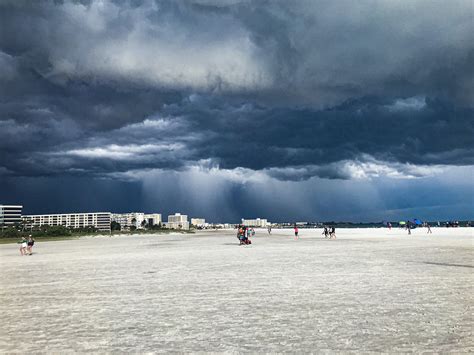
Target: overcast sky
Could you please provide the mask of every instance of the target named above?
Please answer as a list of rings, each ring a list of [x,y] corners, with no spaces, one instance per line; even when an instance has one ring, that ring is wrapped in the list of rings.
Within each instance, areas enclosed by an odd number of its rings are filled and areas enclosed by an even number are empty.
[[[23,204],[25,213],[52,213],[89,211],[183,213],[213,221],[237,222],[241,218],[260,217],[274,221],[323,220],[376,221],[415,218],[434,220],[474,219],[474,13],[472,1],[424,1],[210,0],[48,1],[0,0],[0,203]]]

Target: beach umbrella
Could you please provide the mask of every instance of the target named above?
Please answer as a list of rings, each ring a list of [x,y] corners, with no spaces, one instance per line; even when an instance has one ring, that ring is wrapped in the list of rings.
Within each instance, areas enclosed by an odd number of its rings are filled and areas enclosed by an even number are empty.
[[[422,225],[422,221],[418,220],[420,219],[415,219],[414,218],[413,223],[417,225]]]
[[[399,225],[404,225],[407,223],[405,221],[401,221],[400,220]]]

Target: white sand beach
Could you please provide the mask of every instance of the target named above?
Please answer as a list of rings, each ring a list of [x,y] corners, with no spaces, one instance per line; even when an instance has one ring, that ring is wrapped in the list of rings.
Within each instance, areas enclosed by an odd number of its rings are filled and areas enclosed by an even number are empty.
[[[337,240],[323,239],[320,229],[300,229],[300,240],[294,240],[292,230],[273,230],[271,237],[265,230],[258,230],[251,246],[239,246],[234,231],[204,231],[193,234],[184,234],[82,238],[78,240],[36,243],[33,256],[20,256],[17,244],[0,245],[0,352],[58,352],[290,352],[294,353],[324,351],[363,352],[474,352],[473,320],[474,292],[474,228],[434,228],[431,236],[423,229],[414,230],[411,237],[402,229],[337,229]]]

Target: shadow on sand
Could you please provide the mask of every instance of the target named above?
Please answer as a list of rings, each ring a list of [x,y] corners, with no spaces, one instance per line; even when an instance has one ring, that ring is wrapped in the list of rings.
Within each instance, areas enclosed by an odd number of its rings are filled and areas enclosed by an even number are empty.
[[[455,264],[446,263],[430,262],[422,262],[425,264],[433,265],[444,266],[461,267],[470,268],[474,268],[474,266],[469,265]]]

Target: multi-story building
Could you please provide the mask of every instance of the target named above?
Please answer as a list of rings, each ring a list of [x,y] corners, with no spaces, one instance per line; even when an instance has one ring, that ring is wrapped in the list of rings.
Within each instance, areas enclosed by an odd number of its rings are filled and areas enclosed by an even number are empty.
[[[143,213],[139,212],[131,212],[133,213],[112,214],[112,221],[116,222],[120,224],[122,230],[129,230],[131,226],[137,229],[142,229],[149,226],[158,225],[162,223],[162,219],[161,214],[156,213],[148,214]]]
[[[268,221],[267,223],[267,219],[255,218],[257,219],[242,219],[242,225],[250,227],[263,227],[263,228],[267,227]]]
[[[196,226],[194,227],[199,227],[201,228],[209,226],[206,223],[204,218],[191,218],[191,225]]]
[[[162,218],[161,214],[154,213],[152,214],[144,214],[144,219],[146,222],[148,226],[152,226],[161,224],[162,220]]]
[[[24,206],[18,205],[0,205],[0,227],[7,226],[12,226],[18,223],[21,223],[22,219],[22,207]]]
[[[185,230],[189,229],[188,215],[181,215],[180,213],[176,213],[173,215],[169,215],[168,217],[168,221],[165,226],[170,229],[185,229]]]
[[[114,214],[112,214],[111,219],[116,222],[120,224],[122,230],[128,230],[132,227],[139,229],[143,228],[142,224],[145,219],[145,213],[133,212],[132,213]]]
[[[23,216],[24,221],[31,227],[39,227],[44,225],[55,226],[62,226],[73,229],[93,227],[98,229],[100,231],[110,231],[111,225],[111,212],[95,212],[93,213],[82,213],[60,214],[34,215],[27,215]]]
[[[294,223],[298,226],[306,226],[310,224],[307,222],[296,222]]]

